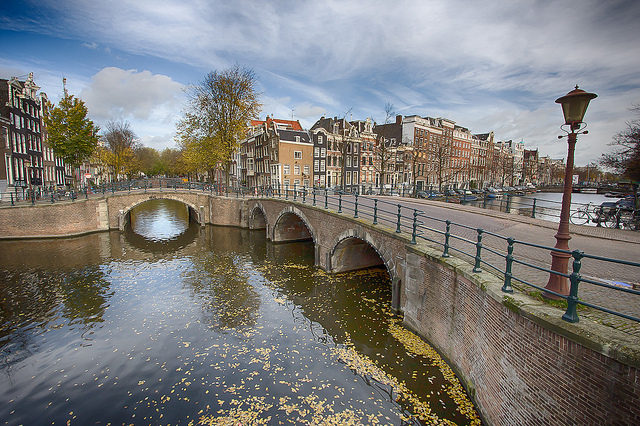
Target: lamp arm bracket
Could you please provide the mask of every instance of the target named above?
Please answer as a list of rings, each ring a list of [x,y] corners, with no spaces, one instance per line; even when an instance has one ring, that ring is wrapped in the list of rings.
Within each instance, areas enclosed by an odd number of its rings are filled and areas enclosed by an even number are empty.
[[[580,123],[564,124],[560,126],[561,130],[568,134],[559,136],[558,135],[558,139],[560,139],[567,136],[572,133],[581,134],[588,134],[588,130],[586,130],[587,124],[588,123],[582,122],[578,122]]]

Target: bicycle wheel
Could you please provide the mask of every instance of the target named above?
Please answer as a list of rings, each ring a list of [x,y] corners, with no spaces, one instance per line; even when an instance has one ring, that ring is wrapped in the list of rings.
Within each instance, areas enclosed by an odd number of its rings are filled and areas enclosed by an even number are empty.
[[[619,214],[619,218],[620,228],[623,229],[630,229],[635,230],[635,224],[633,220],[633,213],[632,211],[628,211],[622,210]]]
[[[608,228],[614,228],[617,226],[618,222],[618,218],[617,214],[606,214],[602,219],[601,225]]]
[[[583,225],[587,223],[589,221],[590,217],[588,213],[584,211],[580,210],[577,211],[571,214],[570,219],[571,223],[575,224],[576,225]]]

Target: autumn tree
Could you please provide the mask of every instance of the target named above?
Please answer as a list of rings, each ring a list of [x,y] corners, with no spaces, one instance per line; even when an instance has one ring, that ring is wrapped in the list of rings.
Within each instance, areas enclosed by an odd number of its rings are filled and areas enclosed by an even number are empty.
[[[113,174],[114,180],[118,180],[120,176],[127,175],[130,177],[139,169],[137,162],[136,151],[142,147],[128,121],[121,120],[117,121],[112,120],[107,123],[105,132],[101,138],[102,142],[101,153],[100,157],[103,163]]]
[[[199,85],[192,86],[187,93],[188,105],[183,117],[177,124],[177,131],[179,144],[183,151],[187,167],[193,171],[208,171],[209,177],[213,176],[214,169],[221,163],[224,170],[227,186],[234,153],[239,149],[239,142],[244,136],[251,119],[259,115],[261,105],[258,100],[257,80],[252,70],[236,65],[230,69],[210,72]]]
[[[61,158],[75,170],[92,156],[97,146],[99,127],[94,125],[93,121],[87,118],[88,110],[83,101],[68,94],[65,89],[65,95],[56,106],[48,102],[44,118],[44,122],[47,127],[48,143],[55,155]],[[77,178],[74,172],[74,187],[77,183]]]
[[[139,166],[141,172],[148,176],[155,176],[159,174],[161,170],[162,166],[160,159],[160,153],[156,149],[149,147],[143,146],[135,151],[135,155],[137,158],[137,163]]]

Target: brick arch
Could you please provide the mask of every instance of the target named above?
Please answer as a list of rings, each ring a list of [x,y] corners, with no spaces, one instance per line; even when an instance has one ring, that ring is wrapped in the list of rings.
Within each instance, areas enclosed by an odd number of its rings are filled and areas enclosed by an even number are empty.
[[[196,212],[198,212],[199,207],[192,203],[186,200],[176,196],[171,196],[171,194],[157,193],[155,198],[149,198],[149,195],[146,193],[144,198],[136,201],[126,206],[125,208],[121,209],[125,215],[132,209],[136,206],[141,204],[145,202],[152,201],[158,199],[166,199],[180,202],[184,204],[192,209]]]
[[[268,225],[268,221],[267,217],[266,210],[260,201],[257,201],[250,210],[249,225],[249,229],[265,229],[263,228],[269,229]],[[260,226],[256,226],[255,219],[255,215],[258,210],[264,217],[264,227]],[[260,225],[262,224],[257,224]]]
[[[382,241],[376,242],[369,233],[363,231],[357,228],[352,228],[342,232],[334,238],[330,245],[330,249],[329,256],[331,260],[330,267],[333,271],[333,260],[340,243],[351,238],[358,239],[366,243],[377,253],[388,272],[391,280],[395,279],[397,275],[396,266],[391,253],[387,250],[386,250]]]
[[[306,215],[299,209],[295,206],[289,205],[280,211],[277,216],[274,222],[270,227],[270,231],[269,236],[272,241],[282,241],[276,237],[276,233],[278,230],[278,225],[282,219],[285,215],[292,214],[298,217],[304,224],[309,232],[312,240],[316,246],[317,244],[317,234],[310,221]]]
[[[116,208],[117,227],[122,231],[129,219],[129,213],[134,207],[148,201],[159,199],[166,199],[180,202],[188,207],[190,216],[203,227],[205,223],[204,211],[200,211],[199,207],[182,194],[167,193],[161,192],[150,193],[113,195],[108,197],[107,201],[110,210]]]

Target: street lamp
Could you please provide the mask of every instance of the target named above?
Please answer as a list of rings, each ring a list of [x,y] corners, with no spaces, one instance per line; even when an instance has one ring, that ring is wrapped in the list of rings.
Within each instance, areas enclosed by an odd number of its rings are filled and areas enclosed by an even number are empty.
[[[554,248],[567,251],[569,250],[568,242],[571,237],[569,233],[569,222],[572,187],[572,177],[574,165],[574,153],[578,134],[587,134],[586,124],[582,121],[590,101],[598,96],[596,94],[583,91],[576,84],[576,88],[554,102],[561,103],[565,120],[565,125],[569,126],[569,131],[562,129],[567,132],[568,146],[568,151],[560,220],[557,233],[555,237],[557,242]],[[561,295],[569,295],[569,288],[567,278],[556,273],[567,274],[569,260],[571,256],[569,253],[556,251],[551,251],[552,261],[550,277],[545,289]],[[551,293],[544,293],[547,298],[559,298]],[[558,136],[559,140],[565,136]]]

